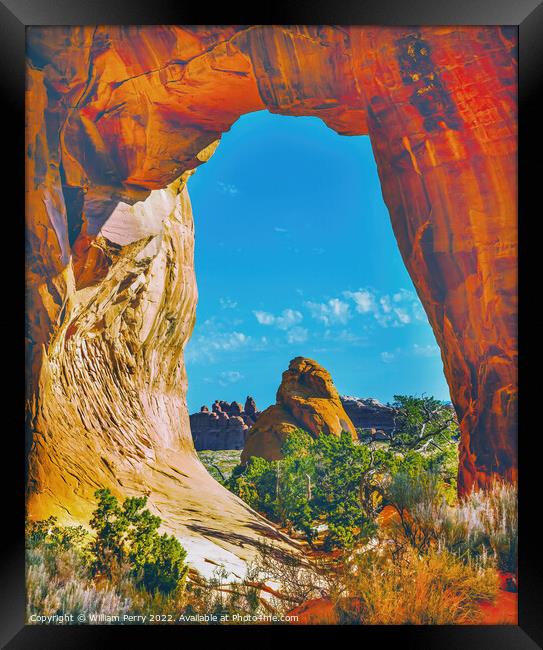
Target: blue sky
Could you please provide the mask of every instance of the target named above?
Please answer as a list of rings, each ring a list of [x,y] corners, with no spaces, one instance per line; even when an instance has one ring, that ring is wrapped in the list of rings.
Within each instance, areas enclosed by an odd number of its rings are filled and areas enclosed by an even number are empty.
[[[199,295],[195,331],[186,349],[189,412],[218,399],[243,401],[250,393],[261,409],[274,402],[281,375],[292,358],[299,355],[313,358],[329,370],[340,393],[391,401],[394,394],[428,394],[447,401],[449,394],[436,341],[400,255],[383,198],[368,136],[339,136],[317,118],[280,116],[261,111],[243,116],[224,134],[215,155],[190,178],[188,186],[193,208],[196,235],[195,264]]]

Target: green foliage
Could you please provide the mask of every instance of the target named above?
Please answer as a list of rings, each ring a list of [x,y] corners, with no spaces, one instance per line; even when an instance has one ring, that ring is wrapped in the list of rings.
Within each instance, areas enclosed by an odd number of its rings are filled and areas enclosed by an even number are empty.
[[[160,517],[152,515],[146,507],[147,497],[127,497],[122,506],[107,488],[95,493],[98,503],[89,523],[95,534],[93,538],[83,527],[67,527],[59,526],[55,517],[27,524],[26,545],[28,551],[40,551],[45,562],[56,567],[57,559],[63,552],[78,558],[77,566],[84,566],[91,577],[105,577],[111,580],[122,580],[128,574],[134,581],[136,586],[152,593],[159,592],[166,595],[183,589],[188,570],[186,563],[186,551],[175,537],[157,533],[161,523]]]
[[[269,614],[268,609],[263,607],[255,583],[259,581],[252,568],[244,578],[250,585],[234,581],[224,570],[218,568],[210,579],[198,578],[198,582],[188,582],[184,590],[175,589],[166,594],[159,590],[151,592],[141,588],[129,571],[123,571],[112,578],[92,576],[82,558],[73,550],[55,552],[39,543],[36,547],[27,550],[26,565],[27,623],[35,623],[31,617],[40,616],[48,617],[70,615],[74,619],[61,622],[52,620],[52,624],[80,624],[76,616],[83,614],[89,624],[116,624],[111,618],[125,615],[146,617],[149,625],[149,615],[167,619],[159,621],[164,624],[192,623],[188,617],[198,615],[204,621],[209,614],[228,615],[231,622],[242,622],[242,617],[257,614]],[[232,618],[237,615],[237,621]]]
[[[290,435],[283,444],[283,460],[269,462],[261,458],[252,457],[245,467],[239,466],[233,471],[228,487],[253,507],[291,530],[303,533],[309,542],[314,542],[319,530],[325,530],[325,545],[329,548],[341,547],[348,548],[371,534],[373,526],[360,500],[360,485],[371,465],[371,452],[366,448],[353,442],[349,434],[344,432],[341,436],[324,435],[314,438],[301,429]]]
[[[389,439],[392,446],[403,450],[411,449],[417,451],[425,451],[429,449],[435,449],[440,450],[443,443],[447,444],[459,438],[459,430],[453,410],[447,405],[433,397],[423,396],[419,397],[415,396],[395,395],[392,406],[396,409],[398,414],[395,419],[395,431],[389,435]]]
[[[263,513],[271,519],[277,519],[277,501],[275,497],[277,486],[277,478],[276,465],[258,457],[251,457],[246,466],[239,465],[234,469],[228,483],[229,488],[244,500],[247,504]]]
[[[140,565],[143,572],[142,583],[149,592],[159,591],[166,593],[170,593],[179,588],[184,582],[189,568],[185,563],[186,551],[175,537],[164,534],[153,539],[152,551],[144,556],[144,560]]]
[[[230,449],[224,450],[202,450],[197,452],[200,459],[208,471],[214,479],[223,484],[228,481],[234,468],[238,465],[240,460],[241,450]]]
[[[124,566],[128,566],[138,585],[150,592],[158,591],[168,593],[182,587],[189,567],[185,564],[186,552],[176,538],[172,536],[157,534],[161,521],[160,517],[153,515],[145,507],[148,497],[129,497],[121,505],[107,488],[95,493],[98,505],[90,521],[90,525],[96,532],[96,538],[92,548],[94,556],[93,571],[97,574],[104,574],[111,578],[116,570]]]
[[[314,441],[315,473],[314,508],[318,517],[322,517],[328,526],[328,532],[325,539],[327,547],[351,547],[357,542],[370,536],[374,531],[374,527],[363,507],[360,497],[360,489],[366,474],[371,468],[372,459],[369,448],[354,443],[349,434],[344,433],[338,438],[331,436],[320,436]]]
[[[389,435],[388,448],[379,461],[382,468],[391,478],[399,474],[415,477],[427,472],[431,473],[440,484],[440,494],[451,504],[455,503],[457,490],[458,453],[459,430],[454,413],[450,407],[442,402],[431,397],[426,397],[396,395],[392,405],[397,411],[394,431]]]
[[[282,447],[283,459],[271,462],[253,456],[245,466],[236,467],[225,485],[255,509],[294,532],[301,532],[311,544],[325,531],[324,542],[327,548],[349,548],[372,535],[375,528],[374,521],[382,506],[391,502],[389,486],[394,477],[399,475],[398,481],[427,474],[432,476],[441,497],[451,504],[456,500],[456,479],[458,464],[458,429],[453,411],[446,405],[431,397],[417,397],[397,395],[393,405],[397,412],[395,427],[385,443],[358,444],[345,431],[341,436],[321,435],[315,438],[300,429],[288,436]]]
[[[388,488],[387,499],[395,508],[399,515],[401,527],[406,540],[421,553],[427,552],[433,542],[437,542],[437,533],[435,525],[435,521],[445,504],[445,496],[442,482],[437,474],[425,470],[420,467],[409,472],[401,471],[394,475]]]
[[[73,548],[82,551],[86,550],[90,541],[89,533],[81,526],[72,527],[68,526],[66,527],[58,525],[57,517],[52,516],[45,520],[29,522],[26,529],[26,549],[33,549],[40,546],[54,551],[69,550]]]

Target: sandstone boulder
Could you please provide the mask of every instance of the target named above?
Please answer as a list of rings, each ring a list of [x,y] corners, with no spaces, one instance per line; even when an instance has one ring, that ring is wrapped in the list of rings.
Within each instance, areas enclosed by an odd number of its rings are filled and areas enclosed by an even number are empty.
[[[250,431],[241,456],[241,463],[246,462],[252,456],[258,456],[271,460],[281,458],[281,447],[288,434],[301,427],[316,437],[322,433],[337,435],[346,430],[353,438],[357,438],[356,430],[345,410],[329,373],[315,361],[304,357],[296,357],[290,362],[288,370],[283,373],[281,383],[277,393],[276,403],[261,413]]]

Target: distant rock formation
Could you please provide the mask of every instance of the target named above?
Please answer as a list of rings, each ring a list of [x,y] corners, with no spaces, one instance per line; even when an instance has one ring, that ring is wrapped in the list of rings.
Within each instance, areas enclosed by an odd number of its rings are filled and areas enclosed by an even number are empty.
[[[355,440],[357,436],[355,428],[345,410],[329,373],[315,361],[302,357],[296,357],[290,362],[288,370],[283,373],[282,381],[276,395],[276,404],[271,406],[261,413],[250,431],[241,456],[241,462],[245,463],[251,456],[258,456],[271,460],[281,458],[281,446],[288,434],[298,428],[303,428],[315,436],[324,433],[339,435],[343,430],[348,431]]]
[[[374,439],[384,438],[383,433],[388,435],[395,427],[394,419],[397,413],[394,408],[385,405],[373,398],[361,398],[349,396],[341,396],[340,399],[345,410],[357,430],[362,430],[372,435]]]
[[[243,449],[248,432],[255,422],[259,414],[254,399],[248,395],[244,408],[240,402],[229,402],[217,400],[213,403],[211,411],[204,404],[199,412],[190,415],[190,424],[194,445],[197,450]]]

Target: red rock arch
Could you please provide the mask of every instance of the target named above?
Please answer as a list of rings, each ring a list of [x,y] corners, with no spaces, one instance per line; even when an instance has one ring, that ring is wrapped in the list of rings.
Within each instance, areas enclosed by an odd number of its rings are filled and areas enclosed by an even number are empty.
[[[211,155],[216,140],[244,113],[265,108],[285,115],[316,115],[341,135],[370,134],[385,199],[399,247],[440,346],[447,380],[462,427],[460,491],[486,483],[495,475],[516,479],[516,190],[516,31],[507,29],[470,27],[392,28],[362,27],[132,27],[31,28],[28,41],[27,196],[30,380],[29,406],[31,435],[29,505],[31,517],[65,510],[78,519],[87,514],[93,486],[110,482],[118,492],[134,490],[164,469],[169,453],[192,454],[184,403],[184,372],[181,347],[191,333],[195,296],[190,255],[190,205],[184,184],[188,173]],[[97,235],[119,200],[132,204],[182,177],[172,191],[180,217],[162,238],[162,252],[177,270],[158,291],[156,271],[142,270],[140,252],[157,234],[119,249]],[[128,340],[130,328],[142,323],[142,285],[162,301],[145,340]],[[105,403],[93,404],[89,392],[100,386]],[[168,303],[185,315],[183,322],[170,314]],[[141,482],[130,483],[141,463]],[[154,504],[167,511],[166,496]],[[77,381],[84,397],[69,388]],[[173,423],[177,412],[182,412],[182,425]],[[159,411],[169,423],[158,425]]]

